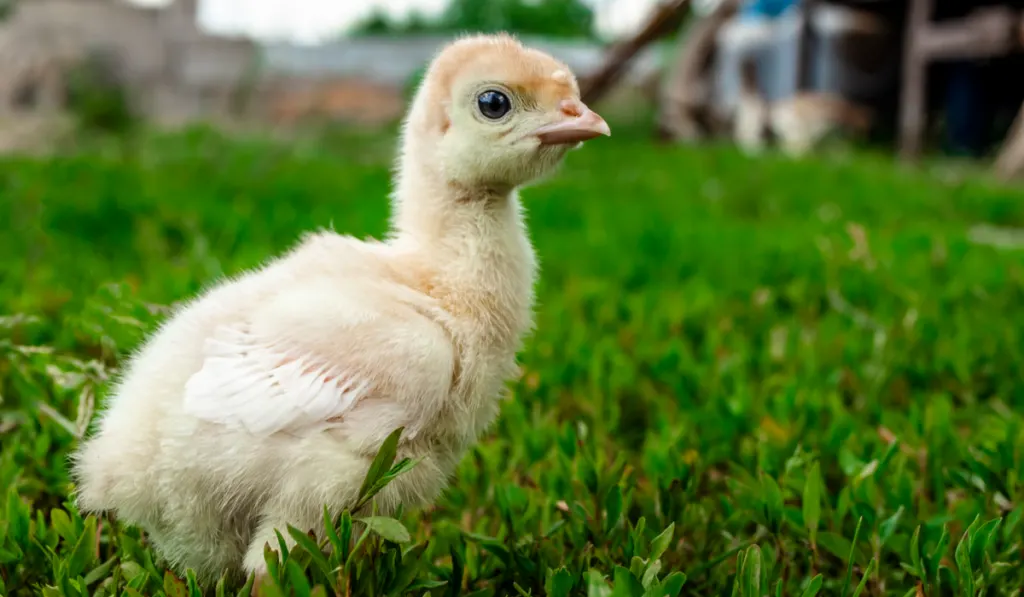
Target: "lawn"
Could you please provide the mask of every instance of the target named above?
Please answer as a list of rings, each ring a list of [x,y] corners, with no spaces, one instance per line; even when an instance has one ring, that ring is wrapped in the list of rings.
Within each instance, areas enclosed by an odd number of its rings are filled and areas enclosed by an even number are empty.
[[[340,519],[333,553],[298,547],[275,569],[281,595],[549,595],[553,596],[770,595],[1019,595],[1024,585],[1024,378],[1024,249],[974,242],[973,226],[1024,226],[1024,190],[900,169],[881,157],[836,155],[798,162],[776,157],[749,159],[728,148],[666,148],[625,133],[575,151],[559,175],[522,193],[542,267],[536,330],[521,356],[522,371],[495,427],[464,460],[443,499],[425,511],[402,512],[403,529],[385,525],[347,553],[351,519]],[[306,230],[327,226],[362,236],[383,233],[393,135],[347,133],[294,143],[225,139],[207,130],[146,137],[134,159],[98,146],[55,158],[3,158],[0,163],[0,553],[0,595],[234,595],[248,588],[227,584],[199,589],[191,579],[169,576],[138,530],[78,515],[70,503],[66,456],[89,423],[120,363],[172,304],[216,280],[285,250]]]

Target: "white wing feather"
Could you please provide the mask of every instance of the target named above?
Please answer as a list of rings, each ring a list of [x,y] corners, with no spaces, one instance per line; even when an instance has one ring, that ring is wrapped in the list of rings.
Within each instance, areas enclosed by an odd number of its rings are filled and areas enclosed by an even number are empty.
[[[189,378],[185,386],[184,407],[186,412],[201,419],[237,428],[241,427],[256,435],[268,435],[279,432],[297,433],[322,429],[347,412],[361,399],[367,396],[371,388],[369,382],[351,373],[318,361],[314,355],[304,354],[280,342],[257,337],[238,326],[219,326],[205,342],[203,367]]]

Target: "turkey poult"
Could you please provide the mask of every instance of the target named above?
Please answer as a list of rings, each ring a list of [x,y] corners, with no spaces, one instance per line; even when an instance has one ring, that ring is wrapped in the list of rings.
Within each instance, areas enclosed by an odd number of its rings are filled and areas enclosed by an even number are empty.
[[[92,435],[71,459],[78,507],[84,512],[112,512],[119,520],[142,527],[159,553],[178,571],[191,568],[206,580],[226,572],[265,574],[264,545],[276,548],[275,527],[289,540],[286,524],[322,533],[323,507],[335,514],[353,504],[369,465],[383,440],[398,427],[405,427],[398,453],[421,461],[374,498],[381,511],[426,505],[438,497],[465,451],[496,418],[503,388],[516,369],[516,354],[531,325],[536,264],[515,189],[552,171],[580,142],[611,133],[605,121],[580,101],[578,84],[567,65],[506,35],[465,37],[446,46],[432,62],[405,118],[393,193],[390,233],[382,243],[325,232],[310,234],[295,249],[260,268],[213,287],[177,311],[132,357]]]

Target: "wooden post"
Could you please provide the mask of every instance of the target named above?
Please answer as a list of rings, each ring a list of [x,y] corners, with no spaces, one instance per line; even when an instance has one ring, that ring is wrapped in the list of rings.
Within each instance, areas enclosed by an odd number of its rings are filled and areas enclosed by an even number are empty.
[[[819,0],[804,0],[802,8],[803,20],[798,42],[797,85],[797,92],[810,90],[812,51],[812,44],[815,35],[812,20]]]
[[[648,20],[638,33],[612,47],[606,60],[596,73],[582,82],[582,100],[589,105],[596,103],[614,84],[625,70],[631,60],[647,45],[680,27],[689,9],[690,0],[665,0],[656,6]]]
[[[1009,131],[995,163],[996,174],[1003,179],[1010,179],[1024,174],[1024,103],[1016,117]]]
[[[925,127],[927,72],[927,56],[918,48],[917,37],[927,28],[930,21],[933,7],[933,0],[910,0],[904,38],[902,83],[899,119],[899,146],[901,157],[906,160],[915,160],[919,158],[922,150]]]
[[[723,0],[710,14],[694,24],[688,32],[686,38],[679,42],[676,55],[662,82],[659,97],[659,126],[662,133],[669,139],[680,141],[695,141],[710,133],[714,133],[714,115],[710,114],[709,104],[712,93],[709,70],[716,51],[715,42],[718,31],[738,10],[740,0]]]

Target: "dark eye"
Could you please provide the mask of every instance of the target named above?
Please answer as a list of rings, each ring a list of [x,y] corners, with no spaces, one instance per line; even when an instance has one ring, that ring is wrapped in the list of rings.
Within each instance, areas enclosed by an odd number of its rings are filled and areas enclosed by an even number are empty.
[[[509,99],[505,94],[491,89],[480,94],[477,99],[479,110],[484,117],[494,120],[499,119],[506,115],[511,110],[511,104]]]

